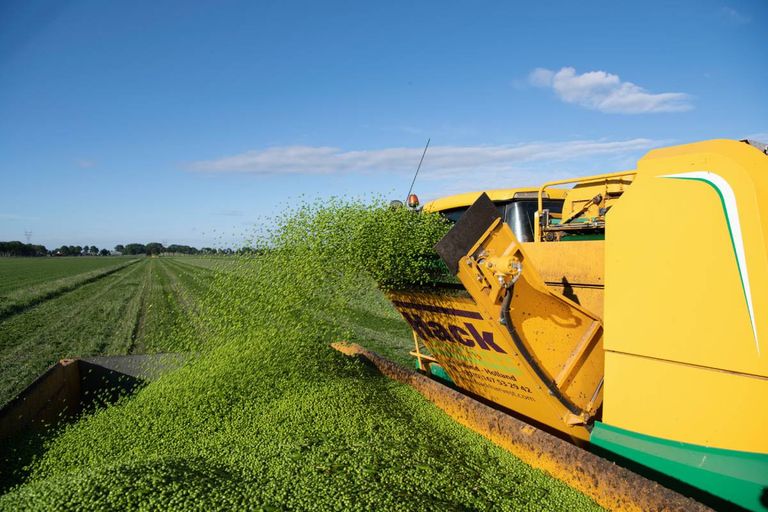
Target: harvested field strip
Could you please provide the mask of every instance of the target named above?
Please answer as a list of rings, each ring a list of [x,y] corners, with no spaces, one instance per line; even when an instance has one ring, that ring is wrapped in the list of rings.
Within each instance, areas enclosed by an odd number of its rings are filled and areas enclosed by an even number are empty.
[[[164,261],[169,267],[173,269],[175,276],[184,283],[184,285],[196,294],[201,296],[208,292],[215,276],[220,270],[190,265],[185,261],[180,258],[178,259],[168,259]]]
[[[371,288],[367,291],[363,291],[356,304],[348,309],[348,314],[341,320],[341,324],[352,332],[349,341],[354,341],[406,367],[413,367],[414,359],[408,354],[414,349],[414,342],[412,336],[412,331],[392,305],[375,287],[375,283],[371,282]]]
[[[210,285],[210,279],[204,280],[199,277],[199,268],[191,271],[173,260],[165,260],[163,269],[168,279],[169,287],[183,311],[182,317],[187,327],[197,331],[201,340],[204,336],[204,324],[201,320],[202,312],[202,306],[199,299],[207,292]],[[186,334],[175,337],[179,339],[188,339],[193,333],[184,333]]]
[[[186,265],[209,270],[220,270],[228,268],[235,268],[236,264],[233,260],[235,259],[231,257],[201,257],[188,256],[184,257],[175,258],[176,261],[181,262]]]
[[[130,302],[126,312],[127,317],[134,319],[130,337],[129,347],[126,353],[145,353],[145,347],[141,341],[146,321],[147,299],[151,283],[151,273],[145,270],[138,291],[134,295]]]
[[[139,261],[136,259],[127,261],[123,260],[117,264],[88,272],[78,274],[28,288],[19,289],[3,297],[0,303],[0,321],[25,310],[37,304],[69,292],[87,284],[103,278]]]
[[[123,317],[125,304],[130,301],[135,286],[145,266],[144,261],[121,269],[102,279],[83,285],[69,293],[58,296],[29,309],[0,323],[0,374],[4,375],[0,388],[0,402],[4,402],[21,389],[48,366],[58,360],[65,357],[93,355],[101,353],[124,353],[125,340],[130,336],[130,327]]]
[[[143,348],[142,352],[171,351],[189,351],[188,340],[197,339],[196,325],[192,317],[193,305],[200,298],[182,285],[176,277],[176,269],[168,258],[158,258],[149,260],[149,284],[144,302],[141,323],[134,342]]]
[[[118,265],[123,262],[135,259],[135,257],[45,257],[41,258],[0,258],[0,297],[4,297],[17,290],[33,287],[42,284],[104,268]]]
[[[39,304],[0,322],[0,402],[4,402],[30,382],[49,365],[62,358],[103,354],[121,354],[149,351],[170,351],[178,348],[173,338],[181,333],[189,340],[194,333],[191,329],[179,327],[188,321],[178,305],[162,303],[177,301],[170,289],[170,282],[165,272],[158,272],[159,260],[146,258],[136,263]],[[190,303],[199,300],[199,296],[189,292],[184,295]],[[153,303],[157,304],[156,308],[148,307]]]

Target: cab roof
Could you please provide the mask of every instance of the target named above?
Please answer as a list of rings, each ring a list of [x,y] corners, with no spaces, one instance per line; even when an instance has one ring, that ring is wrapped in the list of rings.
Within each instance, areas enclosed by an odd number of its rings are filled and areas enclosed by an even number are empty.
[[[522,188],[499,189],[493,190],[468,192],[444,197],[429,202],[424,205],[424,211],[436,212],[448,210],[455,208],[467,207],[474,203],[481,194],[485,192],[493,202],[499,202],[512,200],[517,195],[527,196],[526,199],[533,199],[537,197],[539,187],[524,187]],[[564,199],[567,193],[567,189],[549,188],[544,193],[544,199]]]

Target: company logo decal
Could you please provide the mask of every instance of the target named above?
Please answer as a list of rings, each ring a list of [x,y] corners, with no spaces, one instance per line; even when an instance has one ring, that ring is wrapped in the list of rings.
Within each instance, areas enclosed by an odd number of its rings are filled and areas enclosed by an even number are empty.
[[[498,353],[507,353],[495,343],[494,337],[492,332],[480,331],[470,322],[464,322],[462,326],[456,325],[444,325],[438,322],[432,321],[425,322],[419,315],[402,312],[403,316],[420,338],[425,339],[436,339],[442,341],[456,343],[469,347],[477,346],[483,350],[492,350]]]
[[[757,353],[760,354],[760,349],[755,320],[750,284],[746,262],[744,245],[736,199],[732,187],[724,178],[715,173],[704,171],[689,172],[660,176],[666,178],[698,181],[708,184],[718,193],[724,213],[741,281],[742,288],[750,318]]]

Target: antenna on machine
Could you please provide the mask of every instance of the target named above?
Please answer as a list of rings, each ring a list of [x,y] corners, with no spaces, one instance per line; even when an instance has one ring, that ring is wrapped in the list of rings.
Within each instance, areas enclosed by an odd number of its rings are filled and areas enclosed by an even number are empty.
[[[424,149],[412,181],[407,195],[406,196],[406,204],[408,204],[411,194],[414,185],[428,148],[431,140],[431,138],[428,138],[427,142]]]

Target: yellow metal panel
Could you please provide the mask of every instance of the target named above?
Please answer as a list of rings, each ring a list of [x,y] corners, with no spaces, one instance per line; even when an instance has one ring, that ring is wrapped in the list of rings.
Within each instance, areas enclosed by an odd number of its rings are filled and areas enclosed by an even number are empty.
[[[588,440],[588,432],[584,424],[602,402],[601,385],[603,373],[602,324],[598,317],[550,290],[537,273],[535,260],[528,257],[508,226],[497,219],[458,265],[458,276],[472,298],[434,293],[403,293],[390,295],[394,304],[456,384],[462,388],[559,430],[577,439]],[[514,337],[502,322],[502,292],[512,293],[508,319],[514,327]],[[502,284],[517,273],[513,287],[508,288]],[[512,262],[523,263],[517,268]]]
[[[605,355],[604,423],[655,437],[716,448],[762,453],[768,452],[768,379],[738,374],[608,351]]]
[[[637,180],[610,213],[606,236],[606,349],[768,377],[768,264],[764,230],[768,221],[768,182],[768,158],[753,147],[732,141],[711,141],[652,152],[639,163]],[[699,180],[670,177],[706,171],[720,177],[732,190],[738,210],[730,215],[738,219],[741,237],[735,237],[734,218],[728,218],[721,194],[712,184]],[[745,268],[740,269],[736,253],[744,248]],[[754,330],[751,316],[750,300],[754,314]]]
[[[605,242],[600,240],[592,241],[577,241],[542,243],[531,242],[522,244],[528,257],[533,261],[541,277],[548,283],[561,281],[565,278],[567,282],[600,286],[604,286],[604,264]]]
[[[606,178],[604,181],[579,183],[569,190],[565,199],[562,212],[564,220],[577,213],[582,212],[580,216],[588,218],[599,217],[599,208],[610,208],[615,202],[632,184],[633,175],[623,175],[610,178]],[[592,199],[599,195],[603,198],[599,204],[592,203]]]
[[[447,295],[416,293],[390,293],[390,299],[439,363],[460,388],[560,430],[577,439],[588,440],[589,434],[584,425],[568,426],[563,421],[563,411],[538,381],[536,377],[521,359],[514,346],[497,321],[490,321],[484,317],[472,299]]]
[[[599,241],[577,241],[542,243],[531,242],[522,244],[526,253],[533,262],[542,278],[550,288],[579,304],[602,319],[603,315],[604,275],[604,264],[605,242]]]
[[[661,438],[720,448],[765,453],[768,449],[768,310],[768,262],[765,230],[768,226],[768,158],[752,146],[732,141],[710,141],[653,151],[639,162],[637,179],[609,213],[606,234],[606,261],[605,326],[606,372],[604,419],[607,424]]]

